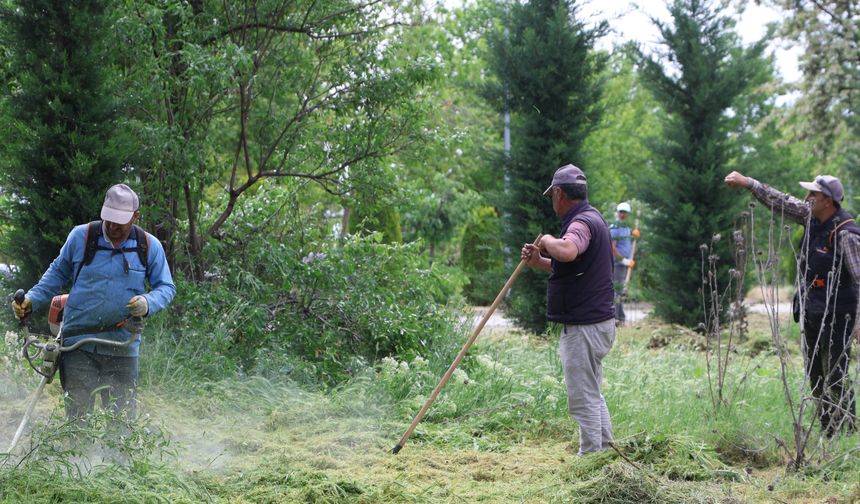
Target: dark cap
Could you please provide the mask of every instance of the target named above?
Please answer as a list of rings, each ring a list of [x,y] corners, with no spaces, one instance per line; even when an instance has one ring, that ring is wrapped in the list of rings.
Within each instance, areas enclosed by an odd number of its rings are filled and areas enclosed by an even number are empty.
[[[552,180],[552,184],[542,193],[545,195],[550,191],[553,186],[572,184],[576,184],[587,185],[587,179],[584,173],[577,167],[572,164],[568,164],[557,169]]]
[[[828,175],[823,175],[821,176],[817,176],[813,182],[800,182],[801,186],[809,191],[820,192],[834,200],[835,202],[840,203],[844,197],[844,190],[842,185],[838,178]]]

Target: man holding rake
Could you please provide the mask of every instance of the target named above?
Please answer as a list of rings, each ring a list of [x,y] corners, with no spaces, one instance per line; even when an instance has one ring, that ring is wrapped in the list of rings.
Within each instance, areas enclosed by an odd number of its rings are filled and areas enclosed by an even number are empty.
[[[587,202],[587,176],[577,167],[569,163],[554,173],[551,186],[543,193],[551,198],[553,209],[561,221],[560,238],[544,234],[536,244],[525,244],[521,251],[522,260],[530,266],[550,273],[547,291],[547,320],[563,324],[559,348],[568,396],[569,413],[580,425],[579,455],[608,449],[613,438],[612,425],[606,402],[600,391],[602,376],[602,359],[607,355],[615,340],[615,327],[612,243],[607,223],[599,212]]]

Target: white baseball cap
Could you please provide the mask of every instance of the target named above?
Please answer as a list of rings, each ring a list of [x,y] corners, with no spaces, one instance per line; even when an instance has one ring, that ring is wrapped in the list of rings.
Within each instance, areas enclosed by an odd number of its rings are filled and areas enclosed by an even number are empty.
[[[124,225],[130,223],[135,213],[139,208],[139,199],[137,195],[131,188],[124,184],[116,184],[107,191],[102,209],[100,214],[102,220]]]
[[[631,208],[630,204],[626,202],[622,202],[617,205],[616,211],[619,212],[624,212],[629,213],[631,212]]]

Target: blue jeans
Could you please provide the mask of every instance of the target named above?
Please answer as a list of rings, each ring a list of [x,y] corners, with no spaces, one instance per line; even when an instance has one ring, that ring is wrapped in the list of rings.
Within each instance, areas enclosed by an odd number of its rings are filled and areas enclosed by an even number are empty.
[[[136,400],[135,393],[138,377],[138,357],[129,357],[98,354],[79,349],[62,354],[59,368],[61,384],[64,391],[64,404],[67,417],[71,419],[78,418],[92,411],[94,407],[96,394],[100,394],[102,407],[107,407],[116,412],[124,412],[132,419],[136,413]]]

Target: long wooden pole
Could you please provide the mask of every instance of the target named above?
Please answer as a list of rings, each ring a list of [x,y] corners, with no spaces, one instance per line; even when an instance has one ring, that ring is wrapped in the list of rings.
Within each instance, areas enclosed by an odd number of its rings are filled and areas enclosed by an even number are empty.
[[[413,420],[408,428],[392,450],[392,454],[397,454],[403,447],[434,401],[442,389],[446,384],[487,322],[525,266],[525,261],[521,260],[517,267],[510,276],[499,293],[470,336],[446,372],[442,377],[425,403]],[[539,234],[533,243],[537,245],[541,237]]]
[[[628,267],[625,278],[623,287],[625,291],[628,284],[631,278],[633,267]],[[631,248],[631,253],[629,259],[633,262],[635,254],[637,242],[638,238],[634,238]],[[637,218],[634,223],[634,229],[638,229],[639,225],[639,220],[637,216]],[[638,210],[636,214],[638,215]]]

